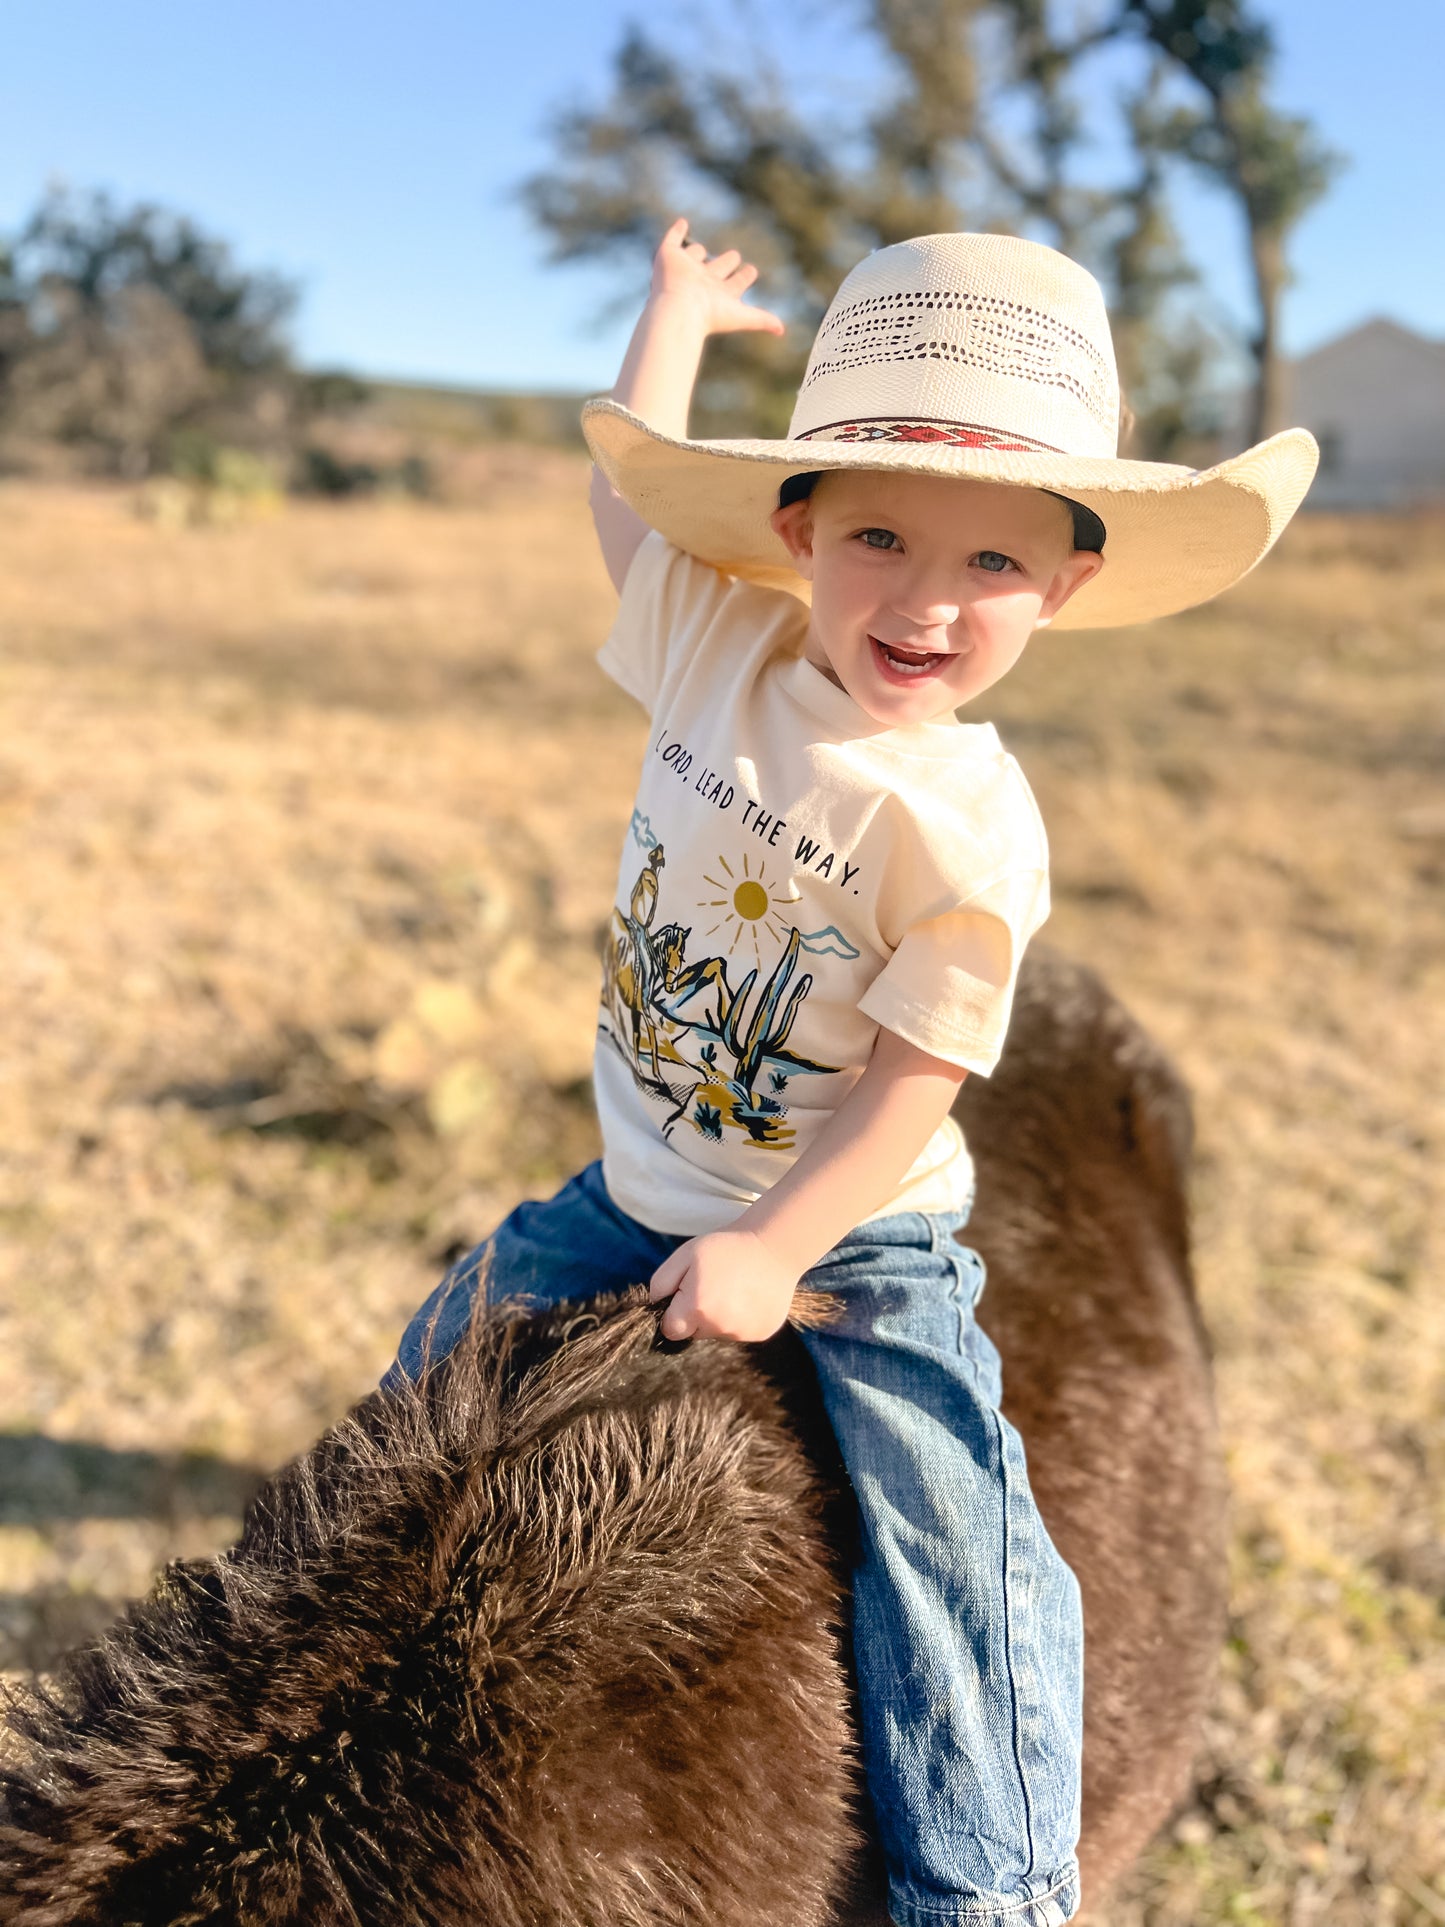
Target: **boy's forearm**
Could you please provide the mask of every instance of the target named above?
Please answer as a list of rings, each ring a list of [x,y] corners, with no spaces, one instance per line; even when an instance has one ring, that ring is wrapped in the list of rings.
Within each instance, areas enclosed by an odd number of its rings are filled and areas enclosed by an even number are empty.
[[[706,314],[700,303],[689,294],[664,292],[651,295],[637,322],[611,396],[664,434],[686,438],[692,393],[708,333]]]
[[[699,303],[682,293],[654,293],[638,319],[612,397],[664,433],[686,437],[692,391],[709,327]],[[620,594],[632,559],[647,531],[646,522],[618,496],[600,470],[594,467],[589,497],[594,522],[609,575]]]
[[[852,1091],[789,1171],[745,1212],[735,1225],[758,1236],[800,1276],[891,1194],[948,1113],[967,1071],[924,1053],[887,1030],[880,1030],[872,1058]]]

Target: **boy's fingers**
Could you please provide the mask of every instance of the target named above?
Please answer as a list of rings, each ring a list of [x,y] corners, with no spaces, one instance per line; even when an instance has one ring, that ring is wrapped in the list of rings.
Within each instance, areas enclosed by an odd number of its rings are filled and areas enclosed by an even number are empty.
[[[686,1276],[687,1262],[680,1249],[669,1256],[653,1273],[649,1287],[649,1300],[654,1304],[676,1292]]]
[[[757,308],[744,307],[742,311],[748,318],[745,326],[754,330],[763,330],[779,335],[786,333],[785,324],[781,318],[771,312]]]
[[[724,278],[730,277],[742,258],[738,249],[728,249],[713,258],[708,265]]]
[[[743,265],[729,275],[729,280],[740,291],[744,290],[757,280],[759,273],[757,266],[749,263]],[[738,258],[736,251],[733,251],[734,259]]]
[[[665,1338],[676,1341],[692,1337],[697,1329],[700,1318],[690,1304],[690,1294],[680,1294],[673,1298],[661,1320],[660,1329]]]

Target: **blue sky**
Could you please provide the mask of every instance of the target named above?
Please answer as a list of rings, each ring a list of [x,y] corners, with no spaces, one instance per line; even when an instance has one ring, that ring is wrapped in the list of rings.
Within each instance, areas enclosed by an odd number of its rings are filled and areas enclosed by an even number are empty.
[[[199,8],[172,0],[4,0],[0,7],[0,231],[16,226],[51,178],[178,207],[232,241],[243,261],[282,268],[305,286],[296,339],[307,361],[371,372],[500,386],[605,389],[612,381],[628,324],[595,325],[611,279],[545,265],[543,242],[512,199],[516,181],[547,158],[546,123],[555,109],[599,93],[625,17],[648,12],[619,0],[472,1],[248,0],[245,8]],[[1445,72],[1445,5],[1436,0],[1256,0],[1275,26],[1280,48],[1275,99],[1310,116],[1352,164],[1298,233],[1284,319],[1286,347],[1297,353],[1376,312],[1445,338],[1445,260],[1439,206],[1445,150],[1439,131],[1440,78]],[[754,0],[742,13],[765,26],[784,69],[832,77],[862,98],[867,77],[836,31],[844,0],[795,0],[791,9]],[[1242,313],[1246,287],[1235,221],[1217,197],[1195,189],[1180,203],[1188,241],[1221,305]],[[728,0],[690,0],[687,13],[718,19]]]

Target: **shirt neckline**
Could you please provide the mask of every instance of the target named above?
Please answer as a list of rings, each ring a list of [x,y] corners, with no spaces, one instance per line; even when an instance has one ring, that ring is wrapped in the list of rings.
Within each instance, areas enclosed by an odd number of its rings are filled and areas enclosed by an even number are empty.
[[[991,748],[997,743],[994,724],[963,724],[955,717],[899,726],[888,726],[877,721],[804,655],[800,654],[783,663],[778,672],[780,685],[798,704],[825,722],[840,741],[864,740],[906,754],[954,757],[979,734],[986,734]]]

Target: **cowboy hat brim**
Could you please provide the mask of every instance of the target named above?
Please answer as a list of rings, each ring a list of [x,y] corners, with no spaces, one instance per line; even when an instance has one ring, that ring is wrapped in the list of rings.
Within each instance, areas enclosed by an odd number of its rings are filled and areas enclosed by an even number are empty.
[[[611,399],[595,399],[582,409],[582,427],[595,461],[618,494],[664,539],[724,572],[809,599],[809,584],[793,570],[788,551],[768,523],[784,473],[837,468],[927,474],[1043,489],[1078,500],[1102,518],[1107,531],[1105,566],[1053,619],[1053,629],[1099,628],[1136,623],[1200,604],[1237,582],[1264,557],[1302,501],[1315,472],[1319,448],[1306,429],[1289,429],[1205,471],[1162,463],[926,443],[756,439],[687,440],[666,436]]]

